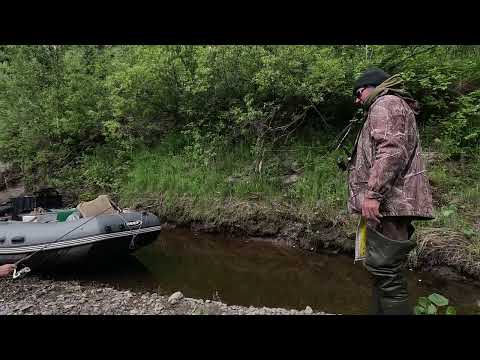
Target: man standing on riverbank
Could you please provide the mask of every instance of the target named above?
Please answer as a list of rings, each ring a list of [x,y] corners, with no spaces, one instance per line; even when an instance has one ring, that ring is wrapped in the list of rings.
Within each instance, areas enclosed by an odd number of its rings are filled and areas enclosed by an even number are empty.
[[[431,193],[421,154],[421,149],[415,117],[418,105],[401,86],[404,81],[397,75],[391,77],[382,70],[374,68],[366,71],[357,80],[354,86],[355,102],[364,108],[364,123],[356,139],[349,165],[349,174],[348,179],[349,195],[348,208],[350,213],[359,214],[367,218],[367,253],[364,265],[373,277],[373,314],[412,314],[412,307],[408,300],[407,282],[403,272],[408,254],[416,245],[411,239],[414,229],[411,222],[417,219],[433,219],[433,211]]]
[[[0,265],[0,278],[9,276],[14,270],[15,269],[15,265],[11,264]]]

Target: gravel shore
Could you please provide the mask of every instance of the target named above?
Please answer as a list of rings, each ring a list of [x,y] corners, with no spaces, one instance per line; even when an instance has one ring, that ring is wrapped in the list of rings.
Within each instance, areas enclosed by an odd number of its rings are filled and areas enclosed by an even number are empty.
[[[301,311],[278,308],[260,308],[229,305],[216,301],[188,298],[184,297],[181,292],[172,293],[169,297],[150,292],[136,292],[120,290],[100,285],[84,285],[74,281],[60,281],[44,280],[32,276],[21,279],[0,279],[0,315],[122,315],[279,315],[328,315],[323,312],[315,312],[309,307]]]

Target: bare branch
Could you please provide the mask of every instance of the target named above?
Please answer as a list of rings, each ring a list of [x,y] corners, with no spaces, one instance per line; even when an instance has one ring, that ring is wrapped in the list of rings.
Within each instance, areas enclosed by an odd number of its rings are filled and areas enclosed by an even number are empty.
[[[310,98],[309,100],[311,104],[311,107],[318,113],[321,119],[322,120],[325,127],[327,130],[330,126],[329,127],[328,123],[323,115],[317,108],[313,102],[312,102]]]

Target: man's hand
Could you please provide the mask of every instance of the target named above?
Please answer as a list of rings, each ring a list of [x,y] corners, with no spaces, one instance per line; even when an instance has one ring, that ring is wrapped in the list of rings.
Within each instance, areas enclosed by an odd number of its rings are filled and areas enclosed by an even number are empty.
[[[366,217],[367,219],[372,220],[378,223],[380,223],[379,217],[380,218],[383,216],[379,213],[379,209],[380,203],[378,200],[374,199],[365,198],[362,205],[362,216]]]
[[[16,267],[14,264],[6,264],[0,266],[0,277],[5,277],[9,275],[13,272]]]

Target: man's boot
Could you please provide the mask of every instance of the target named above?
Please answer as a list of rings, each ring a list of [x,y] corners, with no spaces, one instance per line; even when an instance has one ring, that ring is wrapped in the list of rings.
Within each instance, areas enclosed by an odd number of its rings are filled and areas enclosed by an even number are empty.
[[[381,297],[380,292],[378,287],[374,286],[372,288],[372,300],[370,306],[369,313],[373,315],[383,315],[383,311],[381,303]],[[373,275],[371,275],[372,279],[372,283],[374,283],[375,279]]]
[[[403,272],[407,257],[409,252],[415,247],[416,243],[411,240],[394,240],[387,237],[367,226],[367,256],[364,265],[369,272],[373,275],[374,283],[374,312],[377,314],[393,315],[412,314],[412,308],[408,301],[408,295],[407,282]]]

